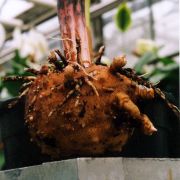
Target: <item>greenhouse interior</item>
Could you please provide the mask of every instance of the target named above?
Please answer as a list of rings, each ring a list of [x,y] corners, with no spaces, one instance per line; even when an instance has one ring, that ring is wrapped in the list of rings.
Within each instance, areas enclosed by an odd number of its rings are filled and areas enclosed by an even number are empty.
[[[73,179],[99,179],[122,179],[126,180],[157,179],[180,179],[180,127],[179,94],[179,0],[173,0],[28,0],[0,0],[0,179]],[[118,169],[122,165],[122,170]]]

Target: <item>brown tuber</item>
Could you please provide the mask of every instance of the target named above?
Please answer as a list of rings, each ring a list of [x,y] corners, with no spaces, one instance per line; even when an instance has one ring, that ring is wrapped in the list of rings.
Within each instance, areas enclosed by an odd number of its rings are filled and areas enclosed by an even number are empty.
[[[26,96],[26,122],[29,127],[32,139],[41,147],[43,153],[46,153],[54,157],[63,158],[65,157],[103,155],[107,152],[120,152],[123,146],[131,135],[134,128],[133,125],[135,121],[146,135],[150,135],[157,130],[146,115],[140,112],[137,104],[139,100],[151,99],[155,98],[155,92],[153,88],[141,85],[124,75],[120,73],[118,69],[121,68],[120,72],[127,69],[120,67],[116,68],[116,65],[123,64],[124,58],[122,62],[113,61],[115,62],[110,66],[115,68],[112,73],[112,69],[107,66],[97,65],[93,64],[84,70],[72,64],[68,64],[63,70],[58,72],[54,70],[49,71],[48,75],[39,74],[33,82]],[[118,61],[122,60],[120,57]]]

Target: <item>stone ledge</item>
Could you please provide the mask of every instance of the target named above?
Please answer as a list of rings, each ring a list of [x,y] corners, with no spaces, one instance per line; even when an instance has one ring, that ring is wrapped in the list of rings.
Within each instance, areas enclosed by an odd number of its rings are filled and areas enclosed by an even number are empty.
[[[180,159],[170,159],[162,158],[164,159],[144,158],[80,158],[76,159],[73,159],[48,163],[44,163],[41,165],[21,168],[12,170],[0,171],[0,179],[3,180],[180,180]]]

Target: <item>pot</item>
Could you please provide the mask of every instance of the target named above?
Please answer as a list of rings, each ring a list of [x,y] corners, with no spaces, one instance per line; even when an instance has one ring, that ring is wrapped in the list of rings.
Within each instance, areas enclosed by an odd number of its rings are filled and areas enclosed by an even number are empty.
[[[14,99],[10,99],[2,102],[0,102],[0,128],[1,136],[4,147],[5,162],[5,166],[4,169],[9,169],[40,164],[44,161],[46,160],[45,156],[41,155],[39,148],[37,146],[30,142],[30,139],[27,128],[24,122],[24,99],[23,99],[17,103],[14,107],[10,108],[8,108],[8,104],[9,104],[15,100],[17,99],[15,97]]]

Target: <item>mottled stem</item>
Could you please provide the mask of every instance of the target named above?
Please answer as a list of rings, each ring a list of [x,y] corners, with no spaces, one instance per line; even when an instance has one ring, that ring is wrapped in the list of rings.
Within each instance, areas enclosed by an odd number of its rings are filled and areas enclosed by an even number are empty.
[[[88,34],[85,19],[85,3],[84,5],[85,0],[57,0],[58,4],[58,13],[60,24],[60,33],[63,40],[63,42],[62,40],[65,56],[68,60],[77,62],[83,66],[88,67],[91,63],[90,53],[89,49]]]

